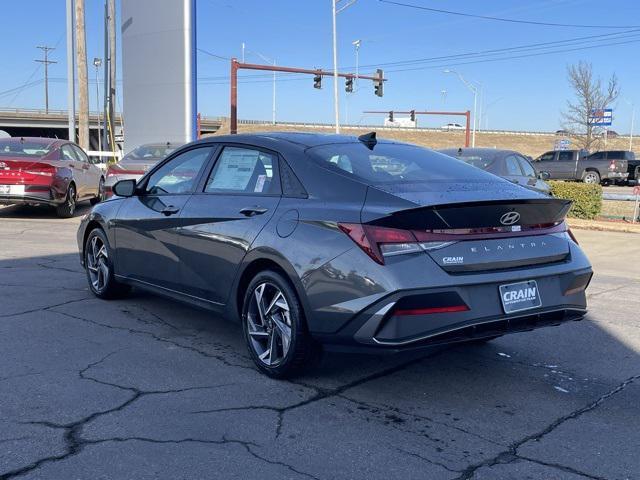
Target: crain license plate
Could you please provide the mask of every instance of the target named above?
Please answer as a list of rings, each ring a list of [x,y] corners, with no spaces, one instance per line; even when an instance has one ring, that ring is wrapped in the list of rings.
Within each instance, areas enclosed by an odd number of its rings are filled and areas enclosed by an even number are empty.
[[[541,300],[536,281],[532,280],[521,282],[499,286],[499,288],[502,305],[504,310],[507,314],[540,307],[541,305]]]

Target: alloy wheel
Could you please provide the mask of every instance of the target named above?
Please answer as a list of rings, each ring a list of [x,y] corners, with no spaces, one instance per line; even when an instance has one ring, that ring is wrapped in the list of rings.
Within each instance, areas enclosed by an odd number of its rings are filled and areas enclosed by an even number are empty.
[[[101,292],[105,287],[109,277],[108,254],[106,246],[100,237],[95,236],[91,239],[87,253],[87,267],[91,283],[94,290]]]
[[[75,194],[75,190],[73,186],[69,186],[68,193],[66,201],[67,205],[67,208],[70,216],[72,216],[75,210],[76,203]]]
[[[584,182],[589,184],[593,184],[598,183],[598,178],[596,174],[592,172],[587,172],[584,179]]]
[[[269,282],[259,283],[252,293],[249,306],[246,314],[247,330],[252,348],[263,364],[271,367],[279,365],[286,357],[291,344],[292,326],[289,305],[282,291],[275,285]]]

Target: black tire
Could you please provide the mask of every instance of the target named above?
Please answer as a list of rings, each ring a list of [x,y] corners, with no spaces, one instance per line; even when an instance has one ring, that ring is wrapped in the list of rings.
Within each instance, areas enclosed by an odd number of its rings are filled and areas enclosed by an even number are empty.
[[[64,203],[56,207],[56,213],[58,217],[63,218],[70,218],[74,215],[76,207],[76,192],[74,184],[70,184],[68,188]]]
[[[110,246],[107,238],[103,230],[99,228],[96,228],[88,234],[84,249],[84,262],[89,288],[94,295],[102,299],[109,299],[121,297],[130,291],[130,286],[117,282],[114,277],[113,260],[113,252]],[[94,250],[94,245],[99,245],[99,248],[104,247],[105,251],[103,255],[97,255]],[[101,272],[101,281],[96,284],[94,267]]]
[[[601,182],[601,178],[598,172],[594,171],[586,171],[583,175],[583,181],[584,183],[593,184],[600,184]]]
[[[298,374],[314,365],[319,361],[321,352],[320,346],[314,341],[308,331],[302,307],[295,291],[288,280],[278,273],[270,270],[265,270],[257,274],[249,284],[244,295],[241,317],[242,321],[244,338],[251,357],[259,370],[269,376],[275,378],[286,378]],[[267,288],[280,291],[288,307],[288,318],[285,318],[280,311],[280,321],[289,321],[290,332],[288,349],[277,362],[270,364],[271,358],[270,353],[266,359],[261,359],[256,335],[272,335],[266,333],[266,328],[260,326],[265,333],[257,332],[254,320],[258,318],[264,318],[262,314],[256,316],[252,309],[257,308],[257,302],[256,291],[264,285],[260,294]],[[275,344],[284,353],[282,333],[280,335],[280,344]],[[279,331],[275,326],[277,322],[273,321],[271,331]],[[262,340],[269,344],[271,340],[271,336]],[[277,315],[273,313],[272,318]]]
[[[105,182],[104,178],[101,177],[99,184],[98,191],[98,195],[90,200],[90,205],[95,205],[103,201],[104,201],[105,197]]]

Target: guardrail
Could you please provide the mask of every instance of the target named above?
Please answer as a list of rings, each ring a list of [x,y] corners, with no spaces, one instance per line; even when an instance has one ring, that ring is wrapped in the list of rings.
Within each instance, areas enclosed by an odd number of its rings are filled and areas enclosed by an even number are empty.
[[[349,129],[369,129],[395,131],[441,132],[448,133],[451,131],[437,127],[407,127],[372,124],[342,124],[340,128]],[[491,130],[479,129],[475,132],[479,134],[500,135],[550,136],[559,137],[562,135],[551,132],[538,132],[510,130]],[[313,128],[334,128],[334,123],[308,122],[276,122],[274,126],[290,127]],[[237,123],[247,125],[263,125],[265,126],[274,125],[271,121],[246,119],[239,119]],[[628,135],[618,135],[618,138],[628,138]],[[224,116],[221,120],[225,120]]]

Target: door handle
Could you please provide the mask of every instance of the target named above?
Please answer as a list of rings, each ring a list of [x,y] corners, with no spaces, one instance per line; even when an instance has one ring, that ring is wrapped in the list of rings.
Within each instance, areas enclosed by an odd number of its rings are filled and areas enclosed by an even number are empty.
[[[240,210],[239,213],[240,213],[248,217],[250,217],[256,215],[261,215],[267,212],[269,210],[266,208],[258,206],[253,206],[255,207],[247,207]]]
[[[179,209],[176,207],[171,205],[166,207],[160,212],[164,215],[167,216],[169,216],[175,214],[179,212]]]

